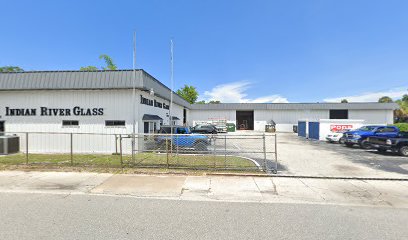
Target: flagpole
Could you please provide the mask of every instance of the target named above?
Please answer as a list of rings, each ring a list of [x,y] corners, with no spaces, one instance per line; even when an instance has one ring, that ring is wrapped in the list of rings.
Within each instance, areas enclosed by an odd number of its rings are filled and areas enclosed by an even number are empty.
[[[171,85],[170,102],[170,106],[169,115],[170,121],[171,135],[171,139],[173,139],[173,110],[173,97],[174,79],[174,71],[173,54],[173,39],[170,39],[170,48],[171,66],[171,77],[170,75]],[[170,148],[171,150],[173,149],[171,148]]]
[[[135,142],[136,124],[136,104],[135,100],[136,94],[135,86],[136,80],[136,38],[136,33],[134,30],[133,37],[133,67],[132,86],[132,162],[136,161],[135,160]]]

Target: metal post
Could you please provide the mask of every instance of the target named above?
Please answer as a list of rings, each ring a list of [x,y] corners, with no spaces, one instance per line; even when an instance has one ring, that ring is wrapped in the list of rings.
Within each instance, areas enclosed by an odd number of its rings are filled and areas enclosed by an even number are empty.
[[[176,135],[176,139],[175,143],[176,147],[176,159],[175,164],[178,165],[179,163],[179,154],[178,156],[179,148],[179,142],[178,135]]]
[[[120,143],[119,141],[120,153],[120,160],[122,171],[123,169],[123,159],[122,144],[122,135],[119,135],[119,139]]]
[[[177,136],[176,134],[176,144],[175,142],[176,146],[176,156],[178,156],[179,146],[178,134]]]
[[[277,135],[275,132],[275,173],[277,173],[278,165],[278,161],[277,146]]]
[[[132,162],[135,166],[135,160],[136,162],[135,158],[136,144],[135,139],[135,135],[136,134],[132,133],[132,156],[131,154],[132,158]]]
[[[263,145],[264,161],[264,167],[265,171],[267,171],[266,158],[266,137],[264,132],[263,137]]]
[[[29,151],[28,148],[29,150],[28,146],[29,142],[28,137],[29,137],[29,133],[27,131],[26,136],[26,164],[28,165],[29,155]]]
[[[169,167],[169,154],[168,143],[168,139],[165,140],[166,144],[166,158],[167,170]]]
[[[115,154],[118,154],[118,148],[117,144],[118,138],[116,134],[115,135]]]
[[[71,167],[73,164],[73,133],[70,133],[70,153]]]
[[[136,32],[134,32],[133,37],[133,65],[132,84],[132,155],[131,153],[133,165],[134,163],[135,165],[135,143],[136,123],[136,101],[135,103],[136,97]],[[141,104],[137,104],[138,108],[138,114],[140,114],[139,109],[139,105]],[[138,122],[138,126],[139,128],[139,124]]]
[[[227,155],[226,157],[227,153],[226,151],[227,145],[227,138],[225,134],[224,138],[225,142],[224,140],[224,165],[226,170],[227,166]]]
[[[213,150],[214,164],[214,170],[216,167],[216,139],[214,136],[214,145]]]

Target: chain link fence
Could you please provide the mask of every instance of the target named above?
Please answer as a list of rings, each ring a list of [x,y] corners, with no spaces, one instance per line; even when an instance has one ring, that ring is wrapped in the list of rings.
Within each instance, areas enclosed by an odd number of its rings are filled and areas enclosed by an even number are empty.
[[[26,164],[35,165],[48,164],[60,166],[100,167],[121,168],[177,168],[199,170],[209,170],[213,171],[224,170],[263,171],[269,173],[277,173],[277,134],[215,134],[211,135],[197,134],[114,134],[33,132],[8,132],[3,135],[14,135],[19,137],[19,144],[20,152],[0,157],[0,163],[7,164]]]

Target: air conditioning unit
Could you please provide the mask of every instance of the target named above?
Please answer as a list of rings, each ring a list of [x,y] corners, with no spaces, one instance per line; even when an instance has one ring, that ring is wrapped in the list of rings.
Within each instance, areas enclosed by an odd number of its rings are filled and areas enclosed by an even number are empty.
[[[0,155],[6,155],[10,154],[17,153],[20,151],[20,140],[19,136],[0,136]]]

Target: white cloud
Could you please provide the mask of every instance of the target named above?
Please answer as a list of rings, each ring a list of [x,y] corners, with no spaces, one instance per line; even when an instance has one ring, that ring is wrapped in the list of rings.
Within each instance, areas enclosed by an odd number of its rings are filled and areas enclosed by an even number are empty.
[[[258,97],[253,99],[247,98],[246,90],[250,88],[251,83],[247,81],[242,81],[238,82],[234,82],[225,84],[218,85],[209,91],[205,91],[204,94],[203,100],[209,101],[214,100],[218,100],[224,103],[287,103],[288,101],[287,99],[279,95],[271,95]]]
[[[401,98],[404,94],[408,94],[408,92],[407,88],[395,88],[388,90],[384,91],[372,92],[366,92],[358,95],[348,96],[339,97],[333,98],[328,98],[323,100],[326,102],[339,102],[343,99],[347,99],[350,102],[377,102],[379,98],[383,97],[384,96],[388,96],[392,98],[394,100]]]

